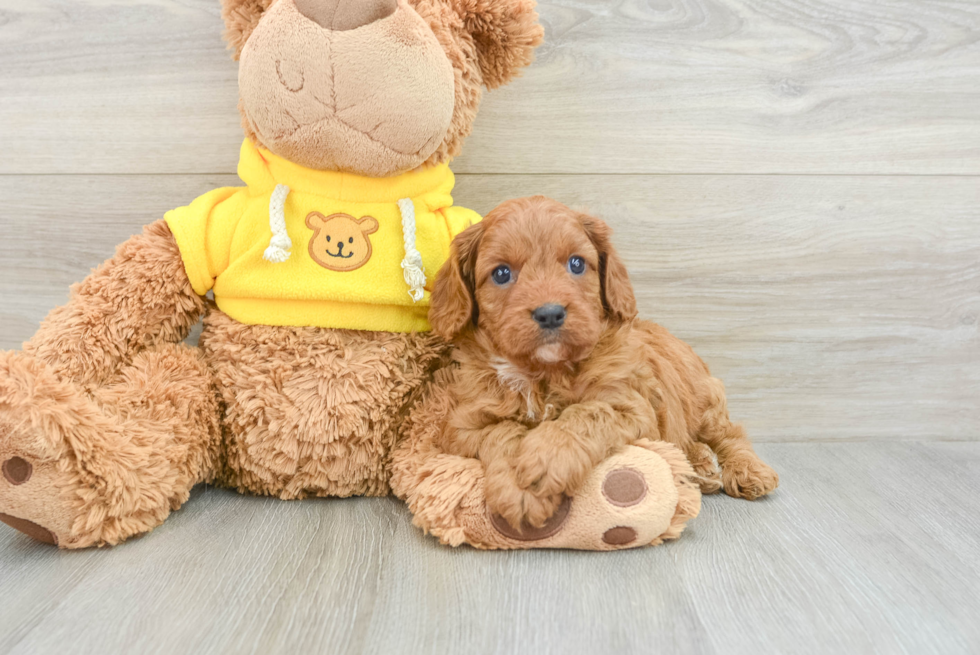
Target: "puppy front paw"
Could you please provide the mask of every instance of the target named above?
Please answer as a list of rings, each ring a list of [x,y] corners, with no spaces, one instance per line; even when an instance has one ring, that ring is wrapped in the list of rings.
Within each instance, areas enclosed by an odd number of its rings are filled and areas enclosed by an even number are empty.
[[[519,533],[530,528],[542,528],[553,518],[565,499],[561,494],[543,494],[537,491],[522,488],[517,482],[515,469],[505,459],[491,463],[486,472],[486,500],[491,512],[503,518],[513,529]]]
[[[587,453],[571,445],[560,447],[560,439],[551,439],[539,433],[531,432],[522,442],[515,460],[515,470],[517,485],[539,498],[559,497],[563,494],[572,495],[579,489],[592,469],[592,463]]]
[[[731,496],[754,500],[770,493],[778,486],[779,478],[777,473],[754,454],[755,453],[735,455],[726,460],[722,466],[722,480],[725,492]]]
[[[517,483],[514,470],[506,460],[498,460],[493,462],[487,467],[485,481],[485,493],[487,504],[491,512],[502,517],[514,530],[519,530],[524,518],[524,492]]]
[[[565,498],[563,494],[555,494],[545,495],[529,490],[522,490],[522,501],[525,523],[535,528],[543,528],[555,514]]]

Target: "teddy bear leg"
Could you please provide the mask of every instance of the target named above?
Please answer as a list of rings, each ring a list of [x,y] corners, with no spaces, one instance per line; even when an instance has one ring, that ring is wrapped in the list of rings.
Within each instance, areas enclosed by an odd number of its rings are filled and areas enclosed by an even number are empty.
[[[611,550],[656,544],[679,537],[687,522],[699,513],[701,501],[698,479],[682,450],[668,443],[643,439],[604,460],[592,472],[574,497],[565,499],[553,516],[539,529],[525,524],[518,531],[487,508],[484,465],[477,459],[446,454],[438,447],[438,434],[450,411],[449,395],[443,392],[451,376],[441,369],[428,396],[404,424],[404,440],[392,456],[392,489],[409,505],[414,524],[452,547],[467,543],[478,548],[499,549],[543,548],[567,548],[591,550]]]
[[[66,548],[111,545],[153,529],[188,498],[191,487],[214,476],[219,446],[218,409],[210,375],[198,350],[169,343],[139,354],[104,386],[87,393],[53,373],[46,365],[23,353],[0,353],[0,520],[34,538]]]
[[[347,330],[244,325],[215,310],[207,317],[201,343],[213,371],[223,400],[224,466],[218,483],[246,493],[275,496],[285,500],[316,496],[386,495],[390,492],[388,462],[397,437],[396,429],[422,389],[447,346],[433,336]]]

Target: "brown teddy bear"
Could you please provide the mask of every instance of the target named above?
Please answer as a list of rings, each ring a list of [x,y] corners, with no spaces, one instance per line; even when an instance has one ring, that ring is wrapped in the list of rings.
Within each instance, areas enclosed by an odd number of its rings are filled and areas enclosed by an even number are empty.
[[[530,60],[543,35],[531,0],[222,0],[228,41],[240,66],[240,107],[245,134],[238,171],[245,187],[217,189],[149,225],[73,289],[68,305],[53,310],[21,352],[0,353],[0,520],[38,539],[69,548],[114,544],[155,528],[187,499],[191,488],[202,481],[286,499],[314,496],[383,495],[389,493],[388,461],[401,421],[429,384],[447,345],[428,333],[427,310],[433,275],[448,257],[452,238],[480,217],[452,204],[453,176],[448,166],[472,128],[483,91],[508,83]],[[199,349],[180,344],[202,315],[205,321]]]

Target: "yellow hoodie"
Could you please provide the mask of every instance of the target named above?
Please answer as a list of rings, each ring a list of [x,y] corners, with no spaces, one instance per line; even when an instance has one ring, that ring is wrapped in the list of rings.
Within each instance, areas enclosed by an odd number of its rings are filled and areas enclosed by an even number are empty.
[[[427,314],[433,277],[448,257],[451,239],[481,218],[476,212],[452,205],[453,175],[447,164],[390,178],[370,178],[346,173],[310,170],[287,161],[244,141],[238,172],[246,187],[220,188],[202,196],[185,207],[168,212],[165,218],[178,244],[188,277],[197,293],[203,295],[212,289],[218,307],[235,320],[248,324],[307,326],[395,332],[428,331]]]

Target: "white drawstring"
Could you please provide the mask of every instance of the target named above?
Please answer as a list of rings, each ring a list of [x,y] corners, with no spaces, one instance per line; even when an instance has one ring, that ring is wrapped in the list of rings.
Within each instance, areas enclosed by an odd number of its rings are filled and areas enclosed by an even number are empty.
[[[270,200],[269,211],[270,227],[273,235],[267,248],[264,253],[264,259],[273,263],[281,263],[287,261],[291,254],[292,243],[287,231],[284,208],[286,199],[290,191],[289,186],[278,184],[272,194]]]
[[[423,261],[420,253],[416,248],[416,229],[414,204],[410,198],[398,199],[398,204],[402,217],[402,222],[405,256],[401,264],[406,282],[410,286],[409,294],[415,303],[423,298],[426,279],[423,267]]]

